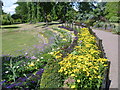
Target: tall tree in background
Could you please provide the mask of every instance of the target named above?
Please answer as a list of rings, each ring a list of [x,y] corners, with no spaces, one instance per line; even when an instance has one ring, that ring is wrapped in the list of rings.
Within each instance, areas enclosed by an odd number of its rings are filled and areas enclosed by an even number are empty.
[[[89,13],[92,9],[90,3],[91,2],[79,2],[78,5],[79,12],[84,14]]]
[[[106,2],[80,2],[78,3],[78,7],[79,13],[77,18],[81,21],[79,22],[82,22],[88,24],[92,26],[94,22],[99,21],[106,21],[105,17],[106,13],[105,12],[104,13],[105,9]]]
[[[32,23],[39,22],[43,21],[47,23],[45,24],[48,25],[48,21],[49,22],[53,20],[62,20],[60,21],[65,22],[65,21],[69,16],[69,20],[71,16],[73,16],[72,14],[74,11],[72,7],[72,4],[69,2],[17,2],[18,6],[16,8],[16,14],[20,14],[22,17],[22,21],[27,21]]]
[[[61,22],[65,22],[67,18],[66,19],[66,15],[69,16],[67,14],[69,10],[70,10],[74,9],[72,7],[72,4],[69,2],[58,2],[55,7],[55,13],[57,17],[58,20],[61,20]],[[71,9],[71,8],[72,8],[72,9]]]
[[[109,21],[114,22],[118,22],[119,18],[120,10],[119,8],[120,2],[107,2],[105,9],[105,13],[107,14],[106,17]]]
[[[105,17],[106,13],[105,12],[105,8],[106,2],[96,2],[95,9],[94,7],[93,12],[90,13],[94,15],[94,19],[97,21],[105,21]]]
[[[55,2],[38,2],[40,3],[40,7],[41,7],[43,12],[44,20],[46,23],[47,26],[48,24],[48,22],[51,21],[51,14],[53,7],[55,4]]]
[[[16,14],[19,14],[22,18],[22,22],[26,22],[28,18],[28,14],[27,3],[25,2],[18,2],[15,4],[19,4],[18,5],[15,9]]]

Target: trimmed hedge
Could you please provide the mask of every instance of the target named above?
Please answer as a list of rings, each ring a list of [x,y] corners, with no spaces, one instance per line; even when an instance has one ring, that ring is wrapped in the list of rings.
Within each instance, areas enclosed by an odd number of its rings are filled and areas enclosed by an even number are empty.
[[[59,72],[58,74],[58,70],[60,69],[59,63],[58,65],[58,61],[52,59],[50,60],[49,60],[45,68],[45,70],[42,76],[41,83],[40,84],[40,88],[57,88],[61,87],[63,80],[62,82],[63,78],[62,80],[62,74],[61,76]]]

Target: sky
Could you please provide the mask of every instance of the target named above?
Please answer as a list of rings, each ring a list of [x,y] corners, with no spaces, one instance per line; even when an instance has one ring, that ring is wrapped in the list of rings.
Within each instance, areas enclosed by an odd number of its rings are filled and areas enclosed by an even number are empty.
[[[15,4],[13,4],[17,2],[17,0],[0,0],[2,1],[4,6],[2,6],[2,8],[4,12],[9,14],[10,12],[11,15],[15,13],[15,8],[19,5]]]

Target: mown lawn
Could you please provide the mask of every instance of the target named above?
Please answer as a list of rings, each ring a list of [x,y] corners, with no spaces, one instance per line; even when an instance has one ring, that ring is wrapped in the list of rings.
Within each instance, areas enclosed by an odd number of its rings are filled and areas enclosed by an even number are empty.
[[[18,55],[22,55],[26,53],[26,51],[29,55],[29,53],[32,54],[33,54],[33,50],[37,50],[38,49],[34,46],[38,46],[40,47],[43,43],[42,39],[38,37],[38,32],[33,30],[19,30],[19,28],[22,28],[18,25],[7,25],[5,26],[6,25],[2,26],[3,30],[2,31],[2,54],[5,55],[9,54],[12,55],[16,55],[14,56]]]
[[[9,25],[5,25],[1,26],[2,28],[2,54],[4,55],[11,54],[9,55],[14,55],[16,56],[25,54],[26,52],[31,55],[33,54],[34,55],[36,51],[40,50],[40,47],[42,51],[43,47],[42,47],[45,41],[44,42],[44,38],[46,39],[52,37],[51,33],[48,32],[51,30],[46,30],[44,31],[45,28],[41,28],[44,27],[45,23],[41,22],[42,23],[30,24],[21,24]],[[53,22],[52,21],[53,25],[49,25],[50,28],[58,26],[54,23],[59,23],[57,22]],[[44,37],[41,37],[42,36]]]
[[[20,32],[16,31],[12,32],[6,32],[2,33],[2,50],[3,54],[19,55],[21,55],[25,52],[29,52],[29,50],[34,49],[36,48],[32,45],[42,44],[44,42],[39,38],[38,38],[36,33],[24,31]]]

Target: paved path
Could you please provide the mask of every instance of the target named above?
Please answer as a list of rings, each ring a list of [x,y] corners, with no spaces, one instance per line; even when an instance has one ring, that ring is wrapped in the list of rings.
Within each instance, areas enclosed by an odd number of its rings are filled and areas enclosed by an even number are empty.
[[[103,46],[107,57],[109,60],[110,62],[111,60],[110,68],[110,72],[109,76],[111,81],[110,88],[118,88],[118,37],[120,37],[120,36],[110,33],[112,32],[107,32],[99,30],[93,30],[100,39],[102,39]]]

